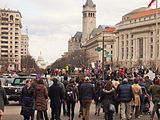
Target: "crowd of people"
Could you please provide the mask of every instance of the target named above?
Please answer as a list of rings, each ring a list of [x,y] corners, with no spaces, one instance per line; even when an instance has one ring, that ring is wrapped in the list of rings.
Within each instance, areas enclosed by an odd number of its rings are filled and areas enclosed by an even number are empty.
[[[156,119],[160,120],[160,115],[159,111],[160,105],[160,79],[157,75],[153,80],[149,79],[149,76],[144,76],[137,74],[126,74],[122,71],[119,71],[118,75],[108,75],[105,81],[96,75],[89,76],[85,75],[75,77],[75,76],[68,80],[68,75],[64,74],[63,80],[56,76],[52,77],[53,84],[48,88],[43,82],[43,78],[37,78],[31,81],[29,80],[26,81],[26,86],[22,89],[21,96],[21,109],[20,114],[24,116],[24,120],[34,120],[35,116],[35,111],[37,111],[37,117],[36,115],[37,120],[61,120],[61,112],[63,109],[63,115],[68,117],[67,120],[75,120],[75,108],[76,104],[80,104],[78,117],[84,120],[90,120],[90,107],[94,100],[95,106],[95,115],[98,116],[102,113],[104,113],[104,120],[114,120],[113,114],[119,115],[119,120],[128,120],[141,118],[145,114],[150,114],[150,120],[154,120],[155,114],[156,112]],[[5,94],[4,88],[0,87],[0,99],[4,98],[4,102],[0,106],[0,116],[4,109],[4,105],[8,103],[6,97],[1,97],[6,95]],[[49,118],[48,113],[48,102],[50,102],[51,114],[51,118]]]

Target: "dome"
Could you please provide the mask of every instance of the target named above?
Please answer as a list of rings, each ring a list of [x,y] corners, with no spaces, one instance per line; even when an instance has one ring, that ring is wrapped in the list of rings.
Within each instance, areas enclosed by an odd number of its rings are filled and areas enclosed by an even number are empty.
[[[42,56],[38,56],[37,62],[38,61],[44,61],[44,58]]]

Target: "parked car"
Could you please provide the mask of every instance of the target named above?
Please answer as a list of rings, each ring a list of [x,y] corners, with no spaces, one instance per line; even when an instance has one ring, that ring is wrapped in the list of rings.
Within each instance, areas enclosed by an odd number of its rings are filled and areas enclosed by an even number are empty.
[[[11,84],[11,85],[4,86],[4,87],[6,91],[7,97],[9,101],[19,101],[20,103],[20,97],[22,88],[25,86],[26,82],[26,80],[32,80],[32,77],[28,76],[25,76],[21,77],[15,77],[12,83]]]
[[[26,84],[26,81],[29,80],[35,79],[35,77],[31,76],[22,76],[18,77],[15,77],[12,83],[11,84],[10,86],[9,84],[5,86],[4,87],[6,91],[7,97],[9,101],[13,101],[17,102],[17,100],[20,104],[21,100],[20,102],[20,97],[22,89]],[[47,88],[49,87],[51,83],[50,84],[47,78],[41,78],[44,80],[44,84],[45,84]]]

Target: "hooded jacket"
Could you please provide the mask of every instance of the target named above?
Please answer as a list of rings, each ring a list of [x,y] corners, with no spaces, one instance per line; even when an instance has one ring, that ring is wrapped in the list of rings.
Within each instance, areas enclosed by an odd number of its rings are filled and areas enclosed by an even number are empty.
[[[100,100],[102,103],[104,110],[104,111],[108,111],[109,109],[109,105],[111,104],[115,104],[116,97],[116,93],[114,88],[112,88],[112,89],[108,91],[108,90],[103,89],[101,93]]]

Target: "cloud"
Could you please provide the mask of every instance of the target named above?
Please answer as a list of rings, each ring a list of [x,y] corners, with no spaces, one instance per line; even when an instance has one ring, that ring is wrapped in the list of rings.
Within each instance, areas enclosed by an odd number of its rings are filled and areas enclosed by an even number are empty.
[[[47,61],[52,62],[53,62],[60,57],[63,53],[67,51],[67,47],[68,47],[67,43],[71,36],[73,36],[76,32],[77,31],[81,31],[82,27],[82,8],[84,3],[85,5],[86,0],[0,0],[0,7],[3,8],[10,8],[14,10],[18,9],[21,13],[23,17],[22,19],[23,27],[23,32],[27,25],[28,28],[30,41],[30,43],[29,50],[32,56],[33,55],[36,59],[40,52],[41,50],[42,54]],[[149,0],[94,0],[92,1],[96,4],[97,16],[97,26],[101,24],[106,25],[114,25],[120,21],[123,15],[137,8],[148,5]]]

